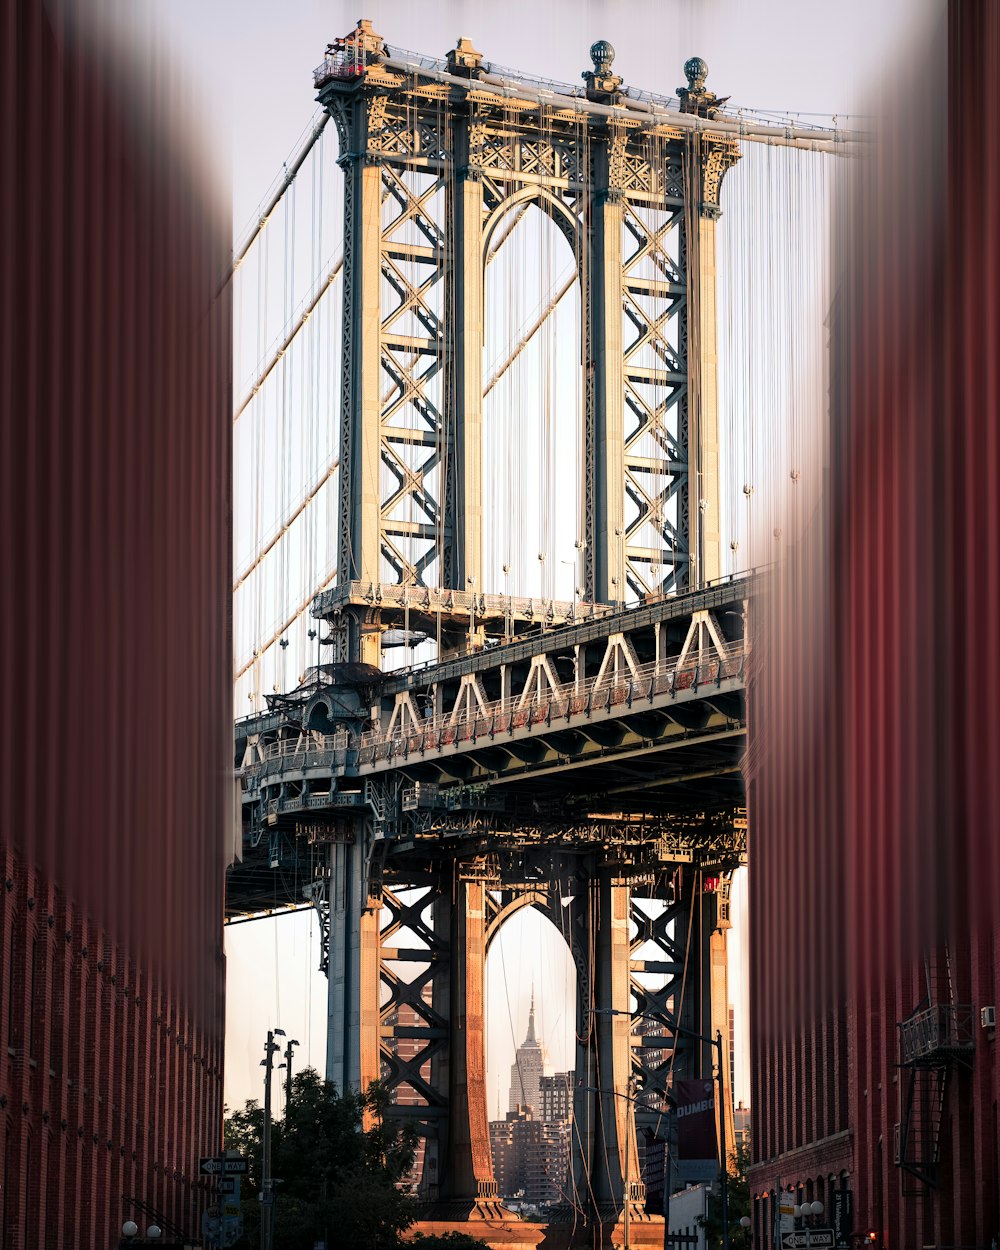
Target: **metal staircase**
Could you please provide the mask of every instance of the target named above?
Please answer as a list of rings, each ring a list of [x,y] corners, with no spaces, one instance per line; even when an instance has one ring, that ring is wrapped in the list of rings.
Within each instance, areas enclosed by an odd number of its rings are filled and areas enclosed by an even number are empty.
[[[123,1208],[126,1213],[133,1212],[140,1212],[170,1237],[185,1242],[192,1242],[194,1239],[178,1225],[174,1223],[155,1208],[152,1204],[141,1198],[134,1196],[127,1196],[122,1198]]]
[[[934,986],[929,962],[925,962],[926,996],[913,1013],[897,1025],[899,1040],[899,1066],[907,1076],[901,1084],[901,1119],[895,1126],[895,1162],[902,1172],[902,1192],[904,1196],[922,1196],[937,1186],[946,1103],[949,1085],[957,1070],[971,1068],[975,1047],[975,1008],[970,1004],[955,1004],[949,954],[944,951],[938,987]]]

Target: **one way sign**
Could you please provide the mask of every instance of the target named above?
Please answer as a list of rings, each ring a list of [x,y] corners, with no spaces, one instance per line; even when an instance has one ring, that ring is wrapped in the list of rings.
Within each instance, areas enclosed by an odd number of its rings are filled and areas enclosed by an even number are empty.
[[[209,1157],[200,1159],[200,1173],[204,1175],[244,1175],[248,1173],[248,1159],[241,1158]]]
[[[825,1250],[831,1250],[834,1245],[833,1229],[815,1228],[781,1234],[781,1244],[784,1250]]]

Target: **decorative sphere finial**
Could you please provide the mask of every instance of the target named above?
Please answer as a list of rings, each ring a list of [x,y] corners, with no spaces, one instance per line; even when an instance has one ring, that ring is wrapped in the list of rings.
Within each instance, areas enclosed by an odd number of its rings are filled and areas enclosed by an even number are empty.
[[[699,92],[704,90],[708,71],[708,64],[701,58],[696,56],[688,59],[684,65],[684,72],[688,82],[688,90],[692,92]]]
[[[611,68],[615,55],[615,50],[612,44],[606,40],[599,40],[590,47],[590,55],[593,62],[596,75],[607,76],[611,74]]]

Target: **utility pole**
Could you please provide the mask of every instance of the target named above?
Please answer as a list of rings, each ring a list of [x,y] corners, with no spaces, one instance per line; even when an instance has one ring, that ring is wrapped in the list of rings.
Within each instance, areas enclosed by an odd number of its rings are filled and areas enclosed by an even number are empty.
[[[286,1085],[285,1096],[285,1100],[286,1114],[291,1099],[293,1067],[293,1048],[299,1046],[300,1042],[296,1039],[290,1039],[284,1052],[286,1071],[285,1081]]]
[[[723,1250],[729,1250],[728,1162],[728,1144],[726,1138],[726,1121],[724,1095],[724,1076],[723,1069],[724,1057],[723,1042],[721,1030],[717,1030],[715,1044],[717,1052],[718,1114],[720,1133],[720,1188],[722,1208],[723,1232]]]
[[[722,1210],[722,1250],[730,1250],[728,1194],[728,1145],[726,1135],[724,1107],[724,1050],[721,1030],[717,1030],[716,1039],[675,1024],[675,1032],[704,1042],[715,1048],[717,1056],[718,1114],[720,1128],[719,1145],[720,1179],[720,1195]],[[634,1013],[612,1008],[591,1008],[591,1015],[626,1015],[634,1019],[647,1019],[659,1022],[659,1017],[638,1012]],[[669,1195],[665,1193],[664,1204],[665,1211],[664,1238],[665,1247],[670,1243],[669,1224]],[[628,1246],[628,1222],[626,1201],[625,1239]],[[665,1162],[665,1190],[669,1184]],[[628,1154],[626,1154],[626,1173],[627,1177]]]
[[[262,1141],[261,1250],[271,1250],[273,1226],[273,1180],[271,1174],[271,1099],[273,1064],[274,1055],[281,1049],[274,1039],[276,1035],[285,1036],[284,1031],[280,1029],[268,1030],[265,1048],[265,1059],[261,1061],[261,1066],[265,1067],[264,1102],[264,1119]]]
[[[623,1231],[624,1235],[624,1250],[630,1250],[630,1206],[631,1184],[630,1168],[632,1137],[632,1118],[635,1090],[635,1078],[630,1076],[626,1096],[626,1129],[624,1183]]]

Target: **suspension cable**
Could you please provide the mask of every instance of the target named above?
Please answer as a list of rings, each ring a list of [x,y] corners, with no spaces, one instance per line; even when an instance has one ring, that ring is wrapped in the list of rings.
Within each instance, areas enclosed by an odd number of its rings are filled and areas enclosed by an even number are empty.
[[[260,657],[273,645],[309,606],[317,595],[329,586],[336,579],[337,571],[335,567],[322,582],[313,590],[309,594],[287,618],[279,628],[262,644],[256,648],[253,656],[236,671],[234,678],[237,681],[249,671]]]
[[[269,553],[285,535],[294,523],[319,493],[322,488],[336,472],[339,467],[339,457],[330,464],[313,487],[302,499],[297,507],[266,544],[253,558],[231,587],[234,593],[241,587],[263,561]]]
[[[292,185],[299,170],[323,132],[331,115],[324,111],[314,125],[302,147],[278,185],[277,189],[251,229],[249,236],[234,258],[231,271],[224,284],[228,283],[239,268],[254,243],[287,190]]]
[[[258,375],[250,390],[245,395],[233,417],[234,424],[254,399],[267,379],[284,356],[293,341],[308,322],[312,314],[343,268],[343,259],[341,255],[335,263],[318,289],[314,297],[303,311],[295,325],[290,329],[267,363]]]

